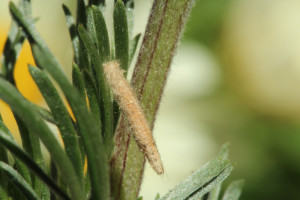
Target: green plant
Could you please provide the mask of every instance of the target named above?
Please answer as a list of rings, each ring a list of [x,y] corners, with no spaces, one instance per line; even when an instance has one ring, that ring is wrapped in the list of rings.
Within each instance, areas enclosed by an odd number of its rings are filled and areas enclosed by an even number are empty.
[[[17,6],[10,1],[9,8],[14,20],[5,47],[1,61],[0,96],[12,109],[19,129],[22,141],[22,148],[18,145],[4,123],[0,119],[0,177],[0,199],[54,199],[58,198],[79,200],[88,199],[102,200],[107,199],[136,199],[142,179],[145,157],[141,150],[147,149],[148,142],[137,145],[130,128],[134,122],[127,120],[128,116],[122,113],[111,92],[111,88],[106,79],[103,67],[107,62],[114,60],[118,61],[125,75],[135,53],[141,34],[129,39],[128,21],[126,16],[127,9],[133,9],[135,3],[131,0],[119,0],[115,2],[113,18],[114,22],[114,45],[110,44],[109,37],[102,11],[105,7],[105,0],[77,1],[77,17],[75,21],[67,7],[63,6],[74,50],[74,61],[72,74],[73,84],[69,82],[60,65],[47,46],[35,28],[35,20],[31,16],[30,0],[21,0]],[[147,28],[138,57],[133,77],[130,85],[137,95],[150,127],[152,127],[166,80],[172,58],[190,10],[193,4],[193,0],[156,0],[153,5]],[[172,190],[165,196],[157,199],[199,199],[212,190],[207,199],[218,199],[220,185],[232,170],[232,166],[227,159],[227,147],[223,149],[221,155],[209,162]],[[46,110],[25,99],[16,88],[13,75],[15,63],[22,45],[25,39],[29,41],[37,67],[28,66],[29,71],[47,103],[50,110]],[[223,199],[237,199],[240,191],[240,181],[230,186]],[[51,168],[49,173],[41,150],[40,141],[45,145],[50,154],[51,160]],[[47,125],[46,121],[55,125],[59,129],[64,145],[64,149]],[[53,80],[60,87],[72,110],[74,116],[69,113],[59,93],[54,85]],[[84,172],[85,159],[87,162],[87,173]],[[13,156],[10,160],[8,152]],[[118,99],[124,98],[119,94]]]

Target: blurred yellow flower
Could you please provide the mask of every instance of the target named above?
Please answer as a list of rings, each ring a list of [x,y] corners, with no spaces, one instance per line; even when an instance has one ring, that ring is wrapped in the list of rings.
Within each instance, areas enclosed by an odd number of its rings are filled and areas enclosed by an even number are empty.
[[[42,97],[37,87],[31,77],[29,73],[27,68],[28,64],[35,65],[34,61],[29,44],[26,40],[19,55],[19,57],[17,60],[14,73],[14,77],[16,82],[17,87],[24,97],[31,101],[35,103],[41,103]],[[0,111],[2,116],[5,123],[8,127],[14,134],[18,132],[17,126],[11,111],[9,107],[2,101],[0,101]],[[1,26],[0,31],[0,53],[2,54],[9,29],[9,25],[5,26]]]

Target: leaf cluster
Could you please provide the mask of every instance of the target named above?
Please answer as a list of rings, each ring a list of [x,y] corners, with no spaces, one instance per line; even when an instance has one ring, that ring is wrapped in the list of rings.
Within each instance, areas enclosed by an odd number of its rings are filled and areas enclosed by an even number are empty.
[[[109,199],[110,193],[110,185],[108,164],[113,148],[113,137],[119,114],[105,80],[102,67],[103,63],[115,59],[120,61],[124,70],[128,69],[130,59],[126,9],[123,1],[117,1],[114,10],[115,48],[110,48],[109,38],[105,20],[103,16],[104,1],[78,1],[77,20],[73,18],[68,8],[63,6],[74,52],[74,59],[72,77],[73,83],[69,82],[61,66],[35,28],[35,22],[31,17],[30,0],[22,0],[17,6],[11,1],[9,8],[14,21],[7,40],[1,62],[0,98],[10,106],[16,119],[22,140],[22,148],[17,144],[11,134],[2,121],[1,138],[2,161],[1,168],[5,176],[14,177],[15,189],[8,193],[8,178],[0,180],[4,182],[1,199],[7,199],[11,196],[16,199],[14,195],[21,192],[30,199],[49,199],[58,196],[63,199]],[[13,75],[15,64],[25,38],[30,43],[36,66],[28,66],[28,70],[48,105],[49,111],[26,100],[17,89]],[[41,149],[40,141],[45,145],[51,156],[51,174],[47,173],[47,169]],[[62,136],[63,148],[48,126],[46,121],[56,126]],[[52,79],[57,83],[71,108],[71,112],[51,80]],[[8,161],[8,152],[12,154],[14,159],[10,164]],[[135,40],[133,50],[135,51],[137,44]],[[84,166],[87,166],[87,173],[84,172]]]
[[[222,182],[229,176],[233,168],[228,159],[228,145],[223,145],[220,154],[215,158],[211,160],[200,168],[187,178],[168,192],[165,196],[161,197],[160,198],[159,193],[155,198],[155,200],[215,200],[219,200],[221,189]],[[243,180],[237,180],[229,184],[225,191],[223,195],[222,200],[238,200],[241,194],[241,192],[244,182]],[[140,200],[144,198],[140,197]]]

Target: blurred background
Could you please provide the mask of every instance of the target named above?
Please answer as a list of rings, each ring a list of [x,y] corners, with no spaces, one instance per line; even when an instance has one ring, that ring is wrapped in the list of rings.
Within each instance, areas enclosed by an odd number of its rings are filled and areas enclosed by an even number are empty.
[[[166,169],[165,175],[159,177],[147,166],[140,195],[152,200],[157,193],[164,194],[207,161],[218,154],[219,149],[223,143],[230,142],[230,157],[235,166],[233,173],[224,184],[225,187],[230,181],[243,178],[246,182],[241,199],[245,200],[260,199],[284,199],[295,200],[300,199],[300,62],[300,0],[199,0],[193,9],[173,63],[154,129],[154,135]],[[68,5],[75,14],[74,0],[33,0],[33,17],[39,17],[37,27],[51,49],[65,68],[66,72],[70,78],[72,56],[71,44],[61,7],[62,2]],[[26,98],[42,105],[42,99],[26,71],[26,63],[32,63],[29,46],[25,43],[17,68],[15,76],[19,82],[18,86]],[[144,32],[152,1],[148,0],[137,0],[134,15],[134,33]],[[8,0],[0,0],[0,50],[2,50],[9,26]],[[13,132],[17,133],[17,129],[7,107],[1,102],[0,109],[5,121]],[[106,17],[111,23],[110,4]]]

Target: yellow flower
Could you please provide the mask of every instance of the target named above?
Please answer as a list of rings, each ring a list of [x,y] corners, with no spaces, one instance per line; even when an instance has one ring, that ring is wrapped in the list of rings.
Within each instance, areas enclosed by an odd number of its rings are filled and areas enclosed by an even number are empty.
[[[29,73],[27,68],[28,64],[34,64],[34,60],[31,51],[29,43],[25,41],[18,59],[17,60],[14,73],[14,77],[16,82],[17,87],[24,97],[29,100],[35,103],[39,103],[42,101],[42,97],[37,87],[31,77]],[[13,115],[9,106],[0,100],[0,111],[3,118],[4,122],[8,127],[15,135],[18,131]],[[8,25],[0,27],[0,52],[2,56],[2,54],[9,29]]]

